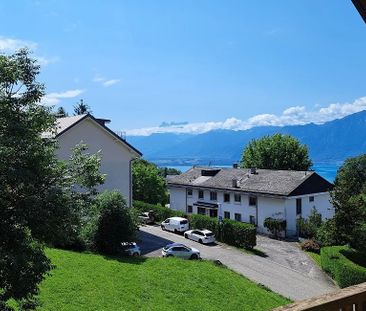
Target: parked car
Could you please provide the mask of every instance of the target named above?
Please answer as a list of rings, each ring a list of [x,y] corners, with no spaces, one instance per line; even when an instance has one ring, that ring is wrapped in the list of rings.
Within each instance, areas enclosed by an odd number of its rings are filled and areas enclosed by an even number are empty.
[[[168,245],[163,248],[162,252],[162,256],[165,257],[176,257],[186,259],[199,259],[200,257],[200,251],[194,248],[191,248],[183,244],[178,243],[174,243]]]
[[[144,212],[138,215],[138,217],[139,221],[144,224],[153,224],[155,220],[155,219],[152,213],[150,212]]]
[[[161,223],[161,226],[162,230],[166,230],[176,232],[184,232],[188,230],[189,228],[189,223],[187,219],[186,218],[178,217],[170,217]]]
[[[214,233],[209,230],[205,229],[202,230],[198,229],[193,229],[195,230],[190,230],[185,232],[184,235],[185,238],[190,239],[196,241],[200,243],[207,244],[216,242],[215,241],[215,237]]]
[[[136,257],[141,256],[141,251],[139,246],[134,242],[122,242],[121,245],[123,253],[129,256],[131,256]]]

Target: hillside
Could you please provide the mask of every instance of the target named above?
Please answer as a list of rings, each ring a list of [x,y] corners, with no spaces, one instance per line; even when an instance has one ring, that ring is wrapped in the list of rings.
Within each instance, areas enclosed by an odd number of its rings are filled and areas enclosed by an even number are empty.
[[[132,136],[127,139],[143,153],[145,158],[160,164],[170,164],[174,165],[185,164],[206,164],[210,161],[215,164],[229,164],[239,160],[244,146],[252,139],[275,133],[280,133],[293,135],[309,147],[311,159],[315,162],[323,162],[342,161],[348,157],[357,155],[366,152],[366,111],[362,111],[348,116],[344,118],[331,121],[320,125],[310,124],[296,126],[274,127],[269,126],[265,127],[256,127],[245,131],[219,130],[212,131],[197,135],[177,134],[155,134],[145,137]]]
[[[222,310],[224,305],[224,310],[269,310],[275,307],[289,303],[288,300],[259,286],[245,278],[225,268],[216,266],[212,262],[204,261],[186,261],[178,259],[148,258],[115,259],[97,255],[51,249],[46,252],[56,267],[41,285],[40,298],[43,304],[38,310],[56,311],[103,310],[199,310]]]

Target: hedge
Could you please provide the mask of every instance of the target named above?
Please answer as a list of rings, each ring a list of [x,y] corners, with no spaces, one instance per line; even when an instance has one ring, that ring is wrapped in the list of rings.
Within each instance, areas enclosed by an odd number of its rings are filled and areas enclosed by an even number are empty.
[[[338,285],[342,288],[361,283],[366,281],[366,253],[364,253],[354,250],[347,246],[333,246],[329,247],[325,247],[321,249],[321,265],[323,270],[330,274],[332,278],[336,281]],[[360,265],[355,262],[357,258],[361,258],[360,262],[363,261],[362,265]],[[351,257],[354,260],[350,260]]]
[[[143,202],[134,200],[136,201],[133,202],[133,207],[140,212],[144,212],[153,211],[155,216],[155,220],[159,222],[163,221],[168,218],[171,217],[185,217],[186,219],[187,215],[186,214],[180,211],[173,210],[169,208],[164,207],[160,205],[156,205]]]
[[[233,220],[228,219],[224,219],[222,226],[222,234],[221,238],[223,242],[234,246],[247,248],[252,249],[256,244],[256,227],[252,224],[240,222]]]
[[[194,214],[187,215],[183,212],[174,210],[158,205],[149,204],[139,201],[134,201],[133,207],[140,212],[146,212],[152,210],[155,214],[157,222],[162,221],[167,218],[176,216],[188,218],[189,220],[191,229],[207,229],[212,231],[215,235],[217,240],[234,246],[252,249],[256,244],[256,229],[254,225],[233,220],[228,219],[224,219],[220,228],[217,219],[202,215]]]

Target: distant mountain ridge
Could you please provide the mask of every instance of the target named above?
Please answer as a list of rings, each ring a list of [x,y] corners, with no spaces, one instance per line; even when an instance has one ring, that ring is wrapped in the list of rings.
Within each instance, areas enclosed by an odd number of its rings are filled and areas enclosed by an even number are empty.
[[[272,126],[255,127],[244,131],[225,130],[215,130],[200,134],[185,134],[163,133],[153,134],[149,136],[134,136],[128,137],[128,141],[143,153],[146,159],[161,165],[183,165],[206,164],[210,163],[214,165],[229,164],[240,160],[243,148],[250,140],[277,133],[288,134],[295,137],[308,146],[311,159],[315,162],[331,162],[342,161],[349,157],[358,155],[366,152],[366,110],[351,115],[319,125],[311,123],[304,125],[278,127]]]

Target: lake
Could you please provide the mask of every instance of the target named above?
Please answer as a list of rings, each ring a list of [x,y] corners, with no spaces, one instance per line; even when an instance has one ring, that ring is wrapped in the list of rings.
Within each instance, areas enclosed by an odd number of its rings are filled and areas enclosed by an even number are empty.
[[[331,182],[334,182],[338,168],[342,165],[342,162],[333,162],[331,163],[316,163],[312,166],[312,170],[316,171],[319,175]],[[193,166],[176,165],[178,166],[167,166],[167,167],[176,169],[182,171],[180,172],[185,172],[191,168]],[[231,167],[233,165],[220,165],[217,167],[223,167],[223,168],[227,167]]]

